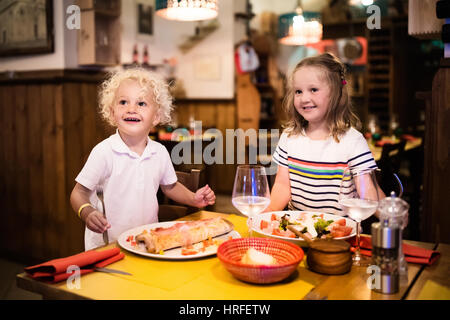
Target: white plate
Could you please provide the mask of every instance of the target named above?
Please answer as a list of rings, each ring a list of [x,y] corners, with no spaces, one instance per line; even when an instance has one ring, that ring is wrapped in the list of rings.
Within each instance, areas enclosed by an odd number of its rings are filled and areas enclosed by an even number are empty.
[[[158,259],[179,260],[186,260],[199,258],[213,255],[217,253],[218,246],[212,245],[213,246],[208,246],[204,252],[200,252],[192,255],[182,255],[180,247],[164,251],[164,254],[149,253],[146,249],[144,243],[137,243],[136,246],[132,246],[130,242],[125,240],[130,236],[136,236],[146,230],[154,229],[160,227],[167,228],[177,223],[183,223],[187,221],[168,221],[170,222],[165,222],[143,225],[126,231],[121,234],[118,239],[119,245],[124,249],[133,253],[144,256]],[[237,231],[233,230],[225,234],[215,237],[214,240],[227,240],[230,236],[233,238],[241,238],[240,234]],[[193,245],[194,249],[199,249],[203,246],[201,242]]]
[[[305,240],[301,238],[292,238],[273,235],[266,232],[263,232],[260,228],[260,224],[261,220],[271,221],[271,215],[275,214],[281,218],[284,214],[289,214],[291,218],[296,219],[302,214],[312,217],[314,215],[321,215],[321,212],[301,211],[275,211],[273,212],[268,212],[261,214],[255,215],[253,225],[253,230],[258,233],[262,235],[270,237],[289,241],[303,246],[307,245]],[[334,238],[335,239],[347,239],[352,237],[356,235],[356,222],[346,217],[331,214],[323,213],[324,220],[332,220],[336,221],[344,218],[346,221],[346,226],[352,227],[352,233],[349,235],[344,237]]]

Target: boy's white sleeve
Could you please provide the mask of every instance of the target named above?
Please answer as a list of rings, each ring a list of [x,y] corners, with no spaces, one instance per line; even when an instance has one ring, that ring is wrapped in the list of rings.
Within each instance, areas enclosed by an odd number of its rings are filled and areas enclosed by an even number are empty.
[[[173,166],[172,161],[169,154],[167,150],[164,146],[161,146],[161,172],[160,185],[170,185],[176,183],[178,179],[177,178],[175,170]]]
[[[287,133],[283,132],[280,137],[278,144],[275,151],[272,156],[275,163],[282,166],[287,167],[288,167],[288,157],[287,140],[288,138]]]
[[[106,158],[105,154],[100,150],[102,149],[100,145],[98,145],[93,148],[84,166],[81,171],[75,179],[75,181],[92,191],[97,190],[104,178],[107,167]]]
[[[368,169],[377,168],[377,165],[375,161],[365,138],[360,134],[356,139],[352,140],[349,146],[349,152],[350,150],[348,164],[349,168],[353,171],[359,171],[362,169]]]

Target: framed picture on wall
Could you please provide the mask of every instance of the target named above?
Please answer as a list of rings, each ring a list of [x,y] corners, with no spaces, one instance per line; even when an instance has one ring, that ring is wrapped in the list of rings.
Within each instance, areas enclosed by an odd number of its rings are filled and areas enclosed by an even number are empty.
[[[137,1],[137,31],[139,35],[153,36],[153,8],[152,4],[147,1],[142,0],[138,0],[140,1]]]
[[[52,0],[0,0],[0,57],[33,54],[50,53],[54,51],[53,13]]]

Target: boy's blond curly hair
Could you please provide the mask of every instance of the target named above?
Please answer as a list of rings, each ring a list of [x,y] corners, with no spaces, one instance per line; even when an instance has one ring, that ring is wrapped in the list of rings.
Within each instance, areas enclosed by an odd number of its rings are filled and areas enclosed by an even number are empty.
[[[160,117],[160,124],[167,124],[171,122],[171,114],[173,110],[173,99],[169,92],[169,86],[162,76],[156,73],[137,67],[124,70],[116,71],[110,73],[105,81],[101,84],[99,92],[99,103],[100,113],[106,122],[113,126],[115,126],[112,114],[112,109],[114,105],[117,90],[123,81],[128,80],[136,80],[142,88],[147,92],[149,91],[152,94],[154,103],[158,106],[158,110]]]

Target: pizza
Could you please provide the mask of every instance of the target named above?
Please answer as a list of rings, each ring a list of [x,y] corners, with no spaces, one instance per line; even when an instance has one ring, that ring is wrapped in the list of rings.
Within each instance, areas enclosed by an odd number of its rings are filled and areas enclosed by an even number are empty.
[[[205,219],[194,221],[180,222],[166,228],[160,227],[153,229],[149,231],[145,230],[140,234],[135,237],[136,242],[143,242],[146,248],[149,253],[157,253],[166,250],[178,247],[188,247],[196,243],[221,235],[225,234],[233,230],[233,224],[227,220],[218,217],[216,218]]]

